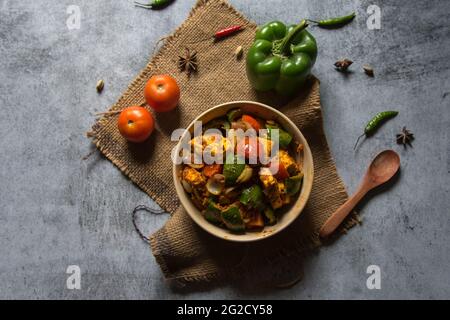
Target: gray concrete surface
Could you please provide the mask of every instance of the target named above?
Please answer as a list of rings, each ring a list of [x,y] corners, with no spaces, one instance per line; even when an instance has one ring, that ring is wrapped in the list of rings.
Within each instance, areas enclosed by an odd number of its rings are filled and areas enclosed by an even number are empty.
[[[155,41],[173,30],[185,19],[195,0],[179,0],[163,11],[155,12],[134,8],[131,1],[44,0],[28,1],[0,0],[0,205],[0,298],[62,299],[199,298],[288,298],[311,299],[450,298],[450,194],[450,95],[444,94],[450,91],[450,1],[383,1],[378,0],[328,1],[273,0],[269,1],[229,0],[234,6],[259,24],[276,18],[293,23],[300,18],[334,16],[356,9],[358,16],[351,26],[338,31],[313,30],[321,49],[314,72],[320,78],[326,131],[338,169],[350,191],[355,190],[369,160],[379,151],[388,147],[397,150],[402,158],[402,174],[392,186],[374,195],[361,208],[364,225],[355,228],[333,245],[322,249],[306,262],[306,279],[292,289],[258,292],[235,289],[229,286],[185,293],[173,288],[165,281],[149,249],[133,231],[129,211],[137,204],[153,205],[151,199],[132,184],[109,162],[96,154],[87,161],[80,161],[91,149],[90,142],[83,136],[93,122],[92,112],[104,110],[115,101],[140,69],[144,67]],[[370,116],[384,109],[397,109],[401,114],[382,128],[375,137],[363,143],[356,154],[352,151],[353,143]],[[415,133],[414,148],[406,150],[394,143],[394,136],[404,124]],[[79,265],[82,272],[82,290],[67,290],[67,265]],[[381,266],[382,290],[368,290],[366,268],[373,264]],[[372,3],[381,7],[381,30],[369,30],[366,25],[367,8]],[[79,5],[81,14],[81,30],[68,30],[66,8],[72,4]],[[352,74],[345,76],[333,70],[332,65],[340,57],[348,57],[355,61]],[[144,219],[149,231],[159,229],[168,217],[164,215]],[[375,67],[376,78],[369,78],[360,71],[362,63],[369,63]],[[96,81],[101,78],[106,80],[104,93],[98,96],[94,89]]]

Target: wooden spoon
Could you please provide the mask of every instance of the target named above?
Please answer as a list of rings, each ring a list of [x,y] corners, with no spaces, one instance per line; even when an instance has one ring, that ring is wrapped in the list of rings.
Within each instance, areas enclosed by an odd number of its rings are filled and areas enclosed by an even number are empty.
[[[359,187],[355,193],[338,209],[331,215],[322,227],[319,233],[320,237],[327,237],[334,232],[356,205],[364,196],[368,191],[388,181],[393,177],[400,167],[400,157],[394,150],[385,150],[380,153],[373,159]]]

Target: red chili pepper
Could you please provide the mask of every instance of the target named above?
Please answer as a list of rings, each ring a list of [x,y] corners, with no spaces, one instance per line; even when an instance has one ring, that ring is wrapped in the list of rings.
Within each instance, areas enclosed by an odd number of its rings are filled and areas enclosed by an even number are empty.
[[[238,32],[243,29],[244,29],[244,26],[242,25],[236,25],[228,27],[227,27],[216,32],[213,37],[214,40],[218,40],[223,39]],[[193,43],[195,43],[193,44],[212,39],[209,37],[204,39],[203,39],[195,41],[196,42],[190,42],[191,44]]]
[[[234,25],[220,30],[215,33],[214,38],[217,39],[222,39],[236,33],[244,28],[243,27],[242,25]]]

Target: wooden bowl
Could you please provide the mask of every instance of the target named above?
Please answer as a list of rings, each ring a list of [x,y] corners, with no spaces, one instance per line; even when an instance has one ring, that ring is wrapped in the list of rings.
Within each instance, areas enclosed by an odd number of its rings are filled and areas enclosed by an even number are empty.
[[[312,187],[314,171],[312,154],[309,145],[300,131],[291,120],[278,110],[261,103],[249,101],[236,101],[222,104],[209,109],[196,118],[189,126],[176,147],[175,154],[180,154],[183,139],[187,139],[188,132],[193,136],[194,122],[199,121],[206,123],[216,118],[225,116],[230,109],[240,108],[245,113],[253,114],[261,118],[273,120],[277,122],[287,131],[293,136],[293,140],[302,143],[304,146],[303,152],[296,156],[296,161],[302,164],[304,176],[302,186],[296,200],[281,209],[278,221],[274,226],[267,226],[261,231],[246,231],[246,233],[240,234],[233,233],[226,229],[217,226],[207,221],[193,204],[188,194],[184,189],[180,180],[182,165],[173,164],[173,177],[176,190],[182,205],[193,220],[204,230],[213,235],[228,241],[247,242],[261,240],[269,237],[283,230],[297,218],[301,213],[310,195]]]

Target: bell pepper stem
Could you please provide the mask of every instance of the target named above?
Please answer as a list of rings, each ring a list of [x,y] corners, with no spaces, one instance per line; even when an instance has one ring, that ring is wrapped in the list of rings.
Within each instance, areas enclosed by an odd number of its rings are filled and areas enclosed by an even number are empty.
[[[306,20],[303,20],[296,26],[283,38],[279,48],[279,54],[286,55],[290,55],[290,46],[293,38],[300,32],[305,29],[308,25]]]

